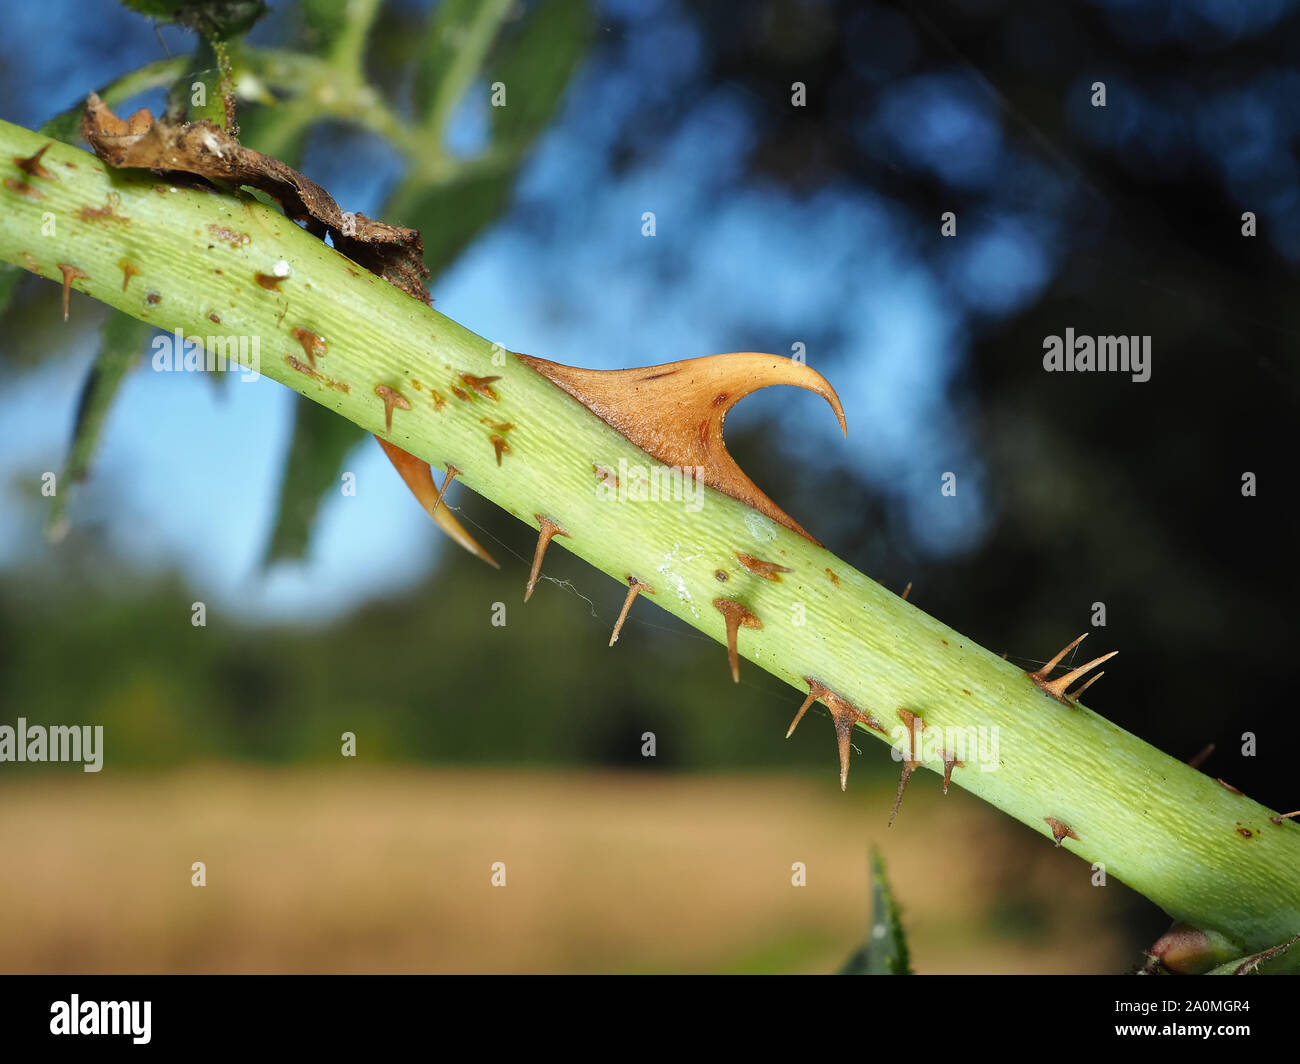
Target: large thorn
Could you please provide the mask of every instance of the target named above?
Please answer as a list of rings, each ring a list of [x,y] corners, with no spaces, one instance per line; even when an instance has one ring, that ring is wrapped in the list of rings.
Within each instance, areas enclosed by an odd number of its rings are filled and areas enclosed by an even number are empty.
[[[441,504],[447,489],[459,470],[448,462],[448,472],[441,491],[435,487],[430,465],[379,437],[375,438],[417,500],[438,526],[458,544],[495,568],[500,568],[499,564],[464,528],[452,513]]]
[[[627,617],[634,599],[639,592],[644,591],[650,594],[655,594],[654,590],[648,585],[643,583],[633,576],[628,576],[629,589],[608,644],[611,648],[617,641],[622,627]]]
[[[741,603],[730,599],[718,598],[713,601],[713,606],[721,612],[725,620],[728,645],[729,662],[734,682],[739,683],[739,662],[737,642],[739,626],[762,630],[763,622]]]
[[[1089,634],[1085,632],[1061,650],[1058,654],[1036,671],[1026,673],[1034,683],[1051,696],[1068,705],[1072,704],[1100,675],[1094,677],[1085,684],[1073,695],[1067,695],[1067,688],[1093,669],[1116,655],[1119,651],[1113,651],[1099,657],[1053,680],[1047,678],[1065,656],[1079,644]]]
[[[846,790],[850,759],[852,729],[858,722],[883,733],[883,727],[871,717],[859,711],[851,702],[840,696],[812,677],[805,676],[804,680],[809,685],[809,694],[798,710],[787,732],[787,738],[791,737],[799,723],[813,703],[820,700],[830,711],[835,727],[839,757],[841,790]]]
[[[540,514],[535,514],[535,518],[539,524],[539,536],[524,598],[525,603],[530,599],[540,576],[542,561],[551,540],[555,535],[569,536],[568,532],[547,516]]]

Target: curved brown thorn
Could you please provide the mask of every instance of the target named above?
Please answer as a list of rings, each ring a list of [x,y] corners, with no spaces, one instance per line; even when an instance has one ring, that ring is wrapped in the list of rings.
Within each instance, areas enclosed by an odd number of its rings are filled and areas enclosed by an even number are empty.
[[[612,647],[618,639],[622,627],[627,617],[634,599],[639,592],[644,591],[650,594],[655,594],[654,590],[648,585],[643,583],[633,576],[628,576],[629,589],[621,610],[615,625],[608,645]]]
[[[1053,680],[1047,680],[1050,674],[1065,656],[1079,644],[1089,633],[1085,633],[1073,641],[1049,661],[1036,671],[1027,673],[1030,679],[1049,695],[1066,704],[1071,704],[1071,699],[1081,694],[1092,681],[1082,687],[1075,696],[1068,696],[1066,692],[1069,686],[1093,669],[1116,655],[1119,651],[1113,651],[1099,657]]]
[[[440,504],[452,480],[460,471],[448,462],[448,474],[441,491],[435,487],[430,466],[425,462],[377,436],[376,440],[417,500],[439,527],[459,545],[495,568],[500,568],[499,563],[469,534],[451,512]]]
[[[374,393],[384,402],[386,431],[391,434],[394,408],[408,410],[412,409],[410,402],[401,393],[387,385],[381,384],[375,386]]]
[[[635,369],[606,371],[579,368],[519,354],[517,358],[559,386],[637,446],[666,465],[684,470],[699,468],[702,482],[743,502],[816,544],[816,540],[778,507],[744,474],[726,450],[722,432],[725,415],[738,401],[759,388],[771,385],[794,385],[820,394],[831,406],[845,435],[847,431],[840,399],[825,378],[811,368],[782,356],[748,352],[715,355]]]
[[[840,696],[812,677],[805,676],[804,680],[809,686],[809,694],[798,710],[786,734],[787,739],[791,737],[810,706],[816,701],[822,701],[830,712],[835,726],[840,765],[840,779],[842,791],[846,790],[850,759],[852,730],[855,724],[860,723],[883,732],[881,725],[869,716],[859,711],[851,702]]]
[[[728,645],[729,662],[734,682],[739,683],[739,663],[737,642],[739,626],[762,630],[763,622],[742,604],[732,599],[716,598],[713,602],[714,607],[721,612],[725,620]]]
[[[14,157],[13,161],[17,167],[30,177],[49,179],[53,176],[41,163],[41,159],[48,149],[53,145],[53,140],[45,144],[30,157]]]
[[[529,601],[539,578],[543,557],[552,538],[556,535],[569,536],[568,532],[548,517],[541,514],[535,514],[535,518],[539,524],[539,536],[524,598],[525,602]]]
[[[916,723],[920,722],[920,727],[922,731],[926,726],[920,716],[904,708],[897,710],[899,718],[904,722],[908,732],[910,748],[909,756],[904,759],[900,781],[887,826],[891,827],[901,804],[904,792],[911,775],[919,763],[916,759]]]
[[[1044,821],[1048,824],[1052,831],[1056,847],[1060,847],[1065,838],[1070,838],[1077,841],[1079,837],[1068,825],[1056,818],[1052,817],[1043,817]]]
[[[912,586],[913,586],[911,581],[909,581],[900,596],[904,600],[908,600]]]

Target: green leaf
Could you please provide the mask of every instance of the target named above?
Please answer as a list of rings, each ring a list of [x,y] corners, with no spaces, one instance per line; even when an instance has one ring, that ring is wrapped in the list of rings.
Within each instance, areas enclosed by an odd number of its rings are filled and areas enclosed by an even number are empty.
[[[909,956],[897,904],[886,880],[883,858],[878,850],[872,849],[872,893],[871,922],[868,940],[852,955],[839,974],[852,975],[911,975]]]
[[[111,311],[101,328],[99,349],[83,384],[74,421],[72,437],[62,479],[67,488],[56,495],[47,526],[52,536],[59,535],[66,522],[66,509],[72,486],[86,479],[100,439],[104,420],[123,381],[144,351],[154,328],[119,311]]]
[[[276,522],[267,551],[266,562],[299,559],[305,555],[314,521],[324,495],[337,487],[339,474],[346,456],[364,438],[365,433],[354,424],[338,416],[328,408],[300,397],[295,404],[295,424],[279,498]]]
[[[572,76],[588,47],[593,22],[588,0],[543,0],[516,30],[502,38],[487,67],[488,81],[504,83],[506,90],[506,106],[490,108],[496,144],[506,144],[520,153],[544,130],[556,112]]]
[[[416,112],[425,126],[436,135],[440,135],[451,112],[481,68],[486,55],[510,6],[509,0],[443,0],[432,15],[415,69],[413,96]]]

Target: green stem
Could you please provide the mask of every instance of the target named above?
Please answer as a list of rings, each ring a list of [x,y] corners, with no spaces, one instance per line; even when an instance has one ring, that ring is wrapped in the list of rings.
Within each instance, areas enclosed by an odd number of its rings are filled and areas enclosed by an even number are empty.
[[[740,655],[792,685],[792,712],[810,675],[892,728],[902,706],[920,715],[929,728],[995,728],[999,747],[993,764],[956,767],[952,780],[1050,839],[1046,816],[1068,824],[1076,836],[1063,846],[1149,897],[1176,919],[1220,933],[1246,953],[1269,949],[1300,931],[1300,827],[1152,747],[1085,708],[1063,704],[1046,695],[1018,668],[960,635],[823,550],[727,496],[706,489],[698,513],[670,501],[619,504],[601,497],[593,466],[653,465],[641,450],[513,356],[494,362],[492,344],[350,263],[271,209],[245,198],[165,187],[155,175],[111,172],[86,153],[55,143],[43,158],[51,178],[29,178],[13,161],[33,154],[48,138],[0,121],[0,213],[0,258],[61,282],[60,263],[82,272],[73,287],[162,329],[210,338],[245,337],[259,346],[260,371],[437,466],[455,463],[467,485],[534,527],[546,514],[570,533],[554,541],[624,584],[630,574],[655,589],[633,608],[662,607],[715,639],[724,640],[723,617],[711,603],[721,595],[739,600],[764,622],[762,630],[740,629]],[[781,583],[758,578],[736,563],[738,550],[789,567]],[[310,330],[329,345],[312,372],[296,330]],[[719,712],[743,709],[742,693],[722,686],[727,666],[719,655]],[[497,402],[466,389],[459,375],[496,376]],[[380,385],[403,395],[412,409],[396,409],[389,435]],[[635,683],[635,651],[624,639],[615,650]],[[504,432],[511,448],[499,464],[489,436]],[[290,268],[275,291],[261,286],[282,261]],[[105,207],[112,193],[117,222],[79,211]],[[1271,962],[1278,968],[1295,967],[1298,949]],[[56,235],[41,235],[46,212],[57,221]],[[925,768],[942,773],[941,758],[924,755]],[[126,262],[141,271],[123,286]]]

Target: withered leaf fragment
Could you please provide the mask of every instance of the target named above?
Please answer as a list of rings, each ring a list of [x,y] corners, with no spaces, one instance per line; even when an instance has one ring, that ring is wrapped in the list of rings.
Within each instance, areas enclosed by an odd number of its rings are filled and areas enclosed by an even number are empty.
[[[425,304],[431,303],[425,284],[429,274],[424,262],[420,232],[370,219],[363,214],[343,212],[327,191],[281,161],[245,147],[227,131],[206,120],[189,123],[172,123],[163,118],[155,121],[147,110],[139,110],[126,120],[119,119],[94,92],[88,97],[80,133],[101,160],[116,168],[144,168],[158,173],[191,175],[236,186],[250,186],[278,200],[287,216],[323,240],[328,232],[336,250]]]

